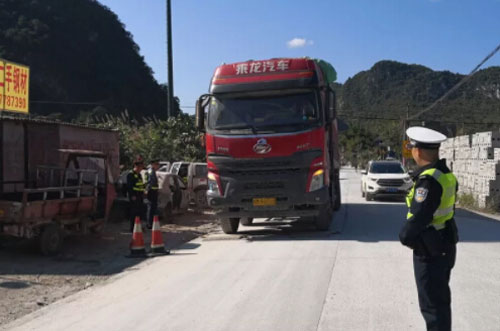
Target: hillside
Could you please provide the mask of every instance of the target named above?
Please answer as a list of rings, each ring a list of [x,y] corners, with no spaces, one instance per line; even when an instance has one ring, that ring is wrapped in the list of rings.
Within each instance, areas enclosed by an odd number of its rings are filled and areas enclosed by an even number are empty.
[[[340,109],[365,114],[374,114],[400,118],[406,115],[407,104],[411,111],[416,112],[430,105],[462,79],[465,76],[447,71],[435,71],[420,65],[412,65],[391,61],[380,61],[367,71],[362,71],[346,81],[341,90],[341,95],[339,99]],[[498,116],[500,112],[500,67],[491,67],[478,72],[465,84],[455,92],[441,105],[421,118],[428,120],[438,120],[456,122],[500,122]]]
[[[465,76],[447,71],[438,72],[420,65],[412,65],[391,61],[380,61],[367,71],[362,71],[346,81],[341,87],[337,86],[340,118],[350,126],[341,136],[341,147],[346,162],[365,164],[369,159],[378,158],[387,153],[387,149],[400,153],[403,136],[402,119],[406,117],[407,106],[411,115],[429,106],[461,80]],[[415,121],[411,121],[409,125],[420,125],[424,120],[426,126],[437,129],[449,136],[491,130],[498,130],[500,126],[500,67],[491,67],[478,72],[468,81],[435,108],[421,116]],[[373,118],[389,118],[397,120],[377,120]]]
[[[65,120],[82,116],[80,112],[101,114],[105,113],[118,114],[126,109],[134,117],[161,115],[166,113],[166,88],[157,83],[152,74],[152,70],[146,64],[130,34],[112,11],[95,0],[47,0],[43,1],[31,0],[0,0],[0,57],[31,66],[31,113],[48,114],[60,113]]]

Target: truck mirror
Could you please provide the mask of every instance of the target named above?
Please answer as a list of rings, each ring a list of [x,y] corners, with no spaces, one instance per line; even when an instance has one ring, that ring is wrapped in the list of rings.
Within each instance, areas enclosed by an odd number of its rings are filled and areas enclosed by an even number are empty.
[[[204,132],[205,130],[205,121],[204,100],[204,96],[202,96],[197,100],[196,105],[196,127],[200,132]]]

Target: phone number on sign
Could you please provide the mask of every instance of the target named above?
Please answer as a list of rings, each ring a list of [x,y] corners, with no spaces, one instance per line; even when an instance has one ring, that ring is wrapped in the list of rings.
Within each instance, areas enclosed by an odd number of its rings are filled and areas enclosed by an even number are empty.
[[[11,107],[21,109],[26,109],[27,107],[27,99],[25,98],[13,96],[6,96],[0,95],[0,106],[5,100],[5,105],[4,105],[6,108]]]

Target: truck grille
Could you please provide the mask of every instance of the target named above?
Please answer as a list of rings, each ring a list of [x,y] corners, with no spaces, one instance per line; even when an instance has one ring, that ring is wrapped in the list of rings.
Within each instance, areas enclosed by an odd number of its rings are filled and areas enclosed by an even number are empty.
[[[253,183],[246,183],[244,186],[245,190],[249,190],[276,189],[281,189],[285,187],[284,183],[282,182],[257,182]]]
[[[288,169],[277,169],[255,170],[229,170],[225,171],[228,175],[235,176],[258,176],[281,175],[295,175],[300,173],[302,169],[298,168],[290,168]]]
[[[379,179],[377,182],[377,184],[381,186],[394,187],[398,187],[403,185],[404,183],[405,182],[401,179]]]

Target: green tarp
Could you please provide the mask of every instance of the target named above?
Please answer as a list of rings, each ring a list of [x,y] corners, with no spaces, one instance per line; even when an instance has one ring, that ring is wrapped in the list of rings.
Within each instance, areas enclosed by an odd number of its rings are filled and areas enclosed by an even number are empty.
[[[336,81],[337,77],[337,75],[336,71],[333,66],[329,63],[323,60],[319,59],[314,59],[314,61],[318,64],[322,71],[324,75],[327,84],[330,84]]]

